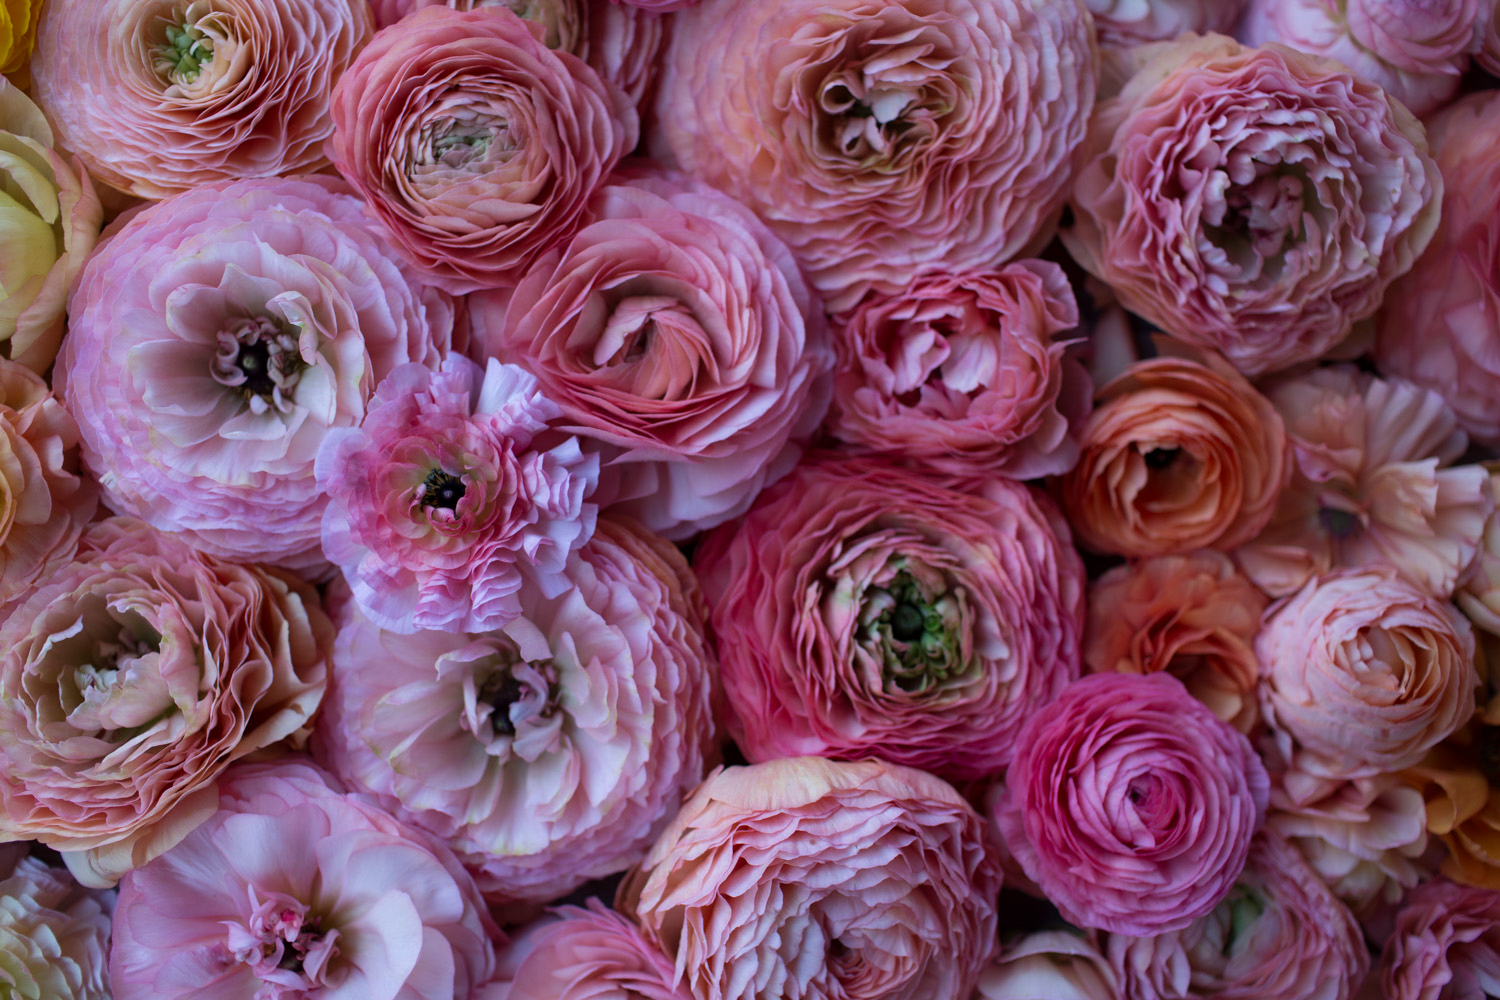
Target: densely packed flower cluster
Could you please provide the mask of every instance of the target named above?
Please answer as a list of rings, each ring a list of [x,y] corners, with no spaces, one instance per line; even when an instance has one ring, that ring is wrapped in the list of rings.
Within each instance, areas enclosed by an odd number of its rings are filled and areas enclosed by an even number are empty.
[[[51,1000],[1483,1000],[1500,986],[1500,0],[0,0],[0,995]]]

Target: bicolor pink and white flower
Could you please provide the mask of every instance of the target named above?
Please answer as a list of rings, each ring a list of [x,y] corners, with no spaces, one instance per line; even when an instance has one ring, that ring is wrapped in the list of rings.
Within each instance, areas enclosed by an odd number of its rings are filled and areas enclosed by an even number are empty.
[[[64,869],[53,868],[36,858],[20,857],[0,866],[0,971],[0,978],[13,997],[44,1000],[111,1000],[107,963],[114,893],[83,890]]]

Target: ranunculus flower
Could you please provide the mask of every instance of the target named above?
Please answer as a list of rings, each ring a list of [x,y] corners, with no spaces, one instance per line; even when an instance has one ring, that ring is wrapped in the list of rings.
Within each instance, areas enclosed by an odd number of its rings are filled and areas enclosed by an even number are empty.
[[[1048,261],[1023,260],[997,270],[928,273],[897,293],[871,295],[834,320],[833,333],[839,361],[828,431],[857,451],[886,453],[955,475],[980,473],[1027,479],[1064,472],[1077,460],[1079,427],[1090,409],[1091,383],[1081,363],[1055,335],[1077,327],[1079,310],[1062,268]]]
[[[1252,644],[1268,600],[1221,553],[1205,550],[1182,556],[1155,557],[1112,568],[1090,586],[1083,658],[1089,672],[1149,673],[1168,672],[1182,680],[1191,694],[1239,731],[1250,734],[1257,720],[1256,690],[1260,673]]]
[[[325,774],[308,764],[290,759],[273,765],[240,765],[221,782],[218,811],[169,851],[125,877],[120,888],[110,966],[114,1000],[280,1000],[357,997],[361,1000],[448,1000],[467,997],[494,972],[493,927],[474,884],[445,845],[396,820],[359,797],[343,794]]]
[[[131,519],[112,519],[88,528],[79,557],[11,606],[0,630],[0,837],[39,840],[64,852],[88,852],[68,862],[90,884],[105,884],[172,844],[213,808],[213,780],[233,761],[294,736],[300,738],[323,695],[333,630],[311,587],[277,571],[229,564]]]
[[[1037,931],[1005,946],[1000,957],[981,975],[973,1000],[1119,1000],[1119,991],[1115,976],[1109,965],[1090,942],[1079,935],[1065,931]]]
[[[1468,439],[1440,395],[1398,378],[1382,379],[1342,366],[1318,369],[1273,383],[1265,391],[1285,422],[1291,447],[1293,473],[1265,530],[1234,554],[1244,570],[1267,593],[1280,597],[1299,589],[1312,577],[1345,568],[1389,566],[1435,596],[1448,598],[1475,557],[1494,502],[1488,471],[1477,465],[1449,467],[1468,447]]]
[[[1254,537],[1267,522],[1291,470],[1283,421],[1267,399],[1222,362],[1205,356],[1204,363],[1178,358],[1157,358],[1136,363],[1096,393],[1096,408],[1083,429],[1081,459],[1062,481],[1062,502],[1081,543],[1098,551],[1137,557],[1181,553],[1204,547],[1230,549]]]
[[[0,177],[4,194],[0,202],[0,353],[43,375],[54,360],[64,329],[64,307],[72,284],[97,239],[102,219],[102,205],[85,170],[75,157],[71,162],[55,151],[52,129],[36,105],[15,85],[0,78]],[[0,39],[5,21],[0,17]]]
[[[606,908],[596,899],[589,899],[587,908],[562,907],[519,934],[499,957],[500,970],[495,980],[474,1000],[688,1000],[688,995],[676,986],[673,963],[633,922]]]
[[[85,524],[93,517],[97,504],[97,488],[93,481],[79,472],[78,454],[79,430],[73,418],[52,395],[43,379],[22,365],[0,358],[0,602],[8,601],[72,557]]]
[[[996,818],[1007,846],[1027,874],[1072,924],[1143,937],[1179,930],[1213,911],[1228,895],[1246,860],[1252,836],[1264,816],[1268,792],[1267,773],[1247,740],[1192,697],[1178,679],[1165,674],[1108,674],[1085,676],[1028,718],[1021,731]]]
[[[752,213],[725,195],[680,177],[645,175],[603,189],[591,207],[591,220],[569,243],[539,260],[514,291],[470,298],[475,334],[486,352],[530,369],[566,415],[562,427],[602,443],[606,453],[600,502],[625,501],[623,508],[669,538],[679,539],[743,513],[764,486],[789,472],[826,412],[832,359],[821,311],[787,249]]]
[[[20,1000],[111,1000],[107,972],[112,894],[82,890],[65,870],[52,868],[38,859],[27,857],[7,868],[0,883],[0,980],[10,997]]]
[[[37,26],[45,0],[4,0],[0,5],[0,73],[11,74],[25,70],[33,48]]]
[[[949,785],[920,771],[873,761],[848,764],[805,756],[719,771],[702,784],[620,890],[619,905],[674,962],[674,974],[696,1000],[748,1000],[768,994],[791,997],[842,997],[851,1000],[968,1000],[995,947],[1000,870],[985,853],[981,819]]]
[[[1124,306],[1187,343],[1220,351],[1242,372],[1257,375],[1320,357],[1379,307],[1387,284],[1410,268],[1437,226],[1443,180],[1427,152],[1421,125],[1405,108],[1337,63],[1275,45],[1249,49],[1221,35],[1189,36],[1159,47],[1115,97],[1102,103],[1091,125],[1086,155],[1071,197],[1077,223],[1062,236],[1078,263],[1109,285]]]
[[[717,529],[701,541],[694,557],[710,604],[735,743],[754,761],[806,754],[848,759],[875,756],[958,780],[993,775],[1010,762],[1021,723],[1079,675],[1084,573],[1065,526],[1046,497],[1024,485],[997,476],[970,493],[878,460],[825,457],[768,489],[743,521]]]
[[[1494,694],[1494,681],[1490,681],[1489,698],[1472,720],[1446,741],[1428,753],[1420,763],[1402,773],[1402,778],[1420,791],[1426,807],[1427,830],[1442,840],[1448,851],[1441,865],[1443,873],[1456,882],[1500,890],[1500,697]],[[1492,677],[1497,668],[1492,642],[1485,656]]]
[[[1500,891],[1462,886],[1440,879],[1425,883],[1407,897],[1397,917],[1395,932],[1384,948],[1381,962],[1385,1000],[1473,1000],[1500,995]]]
[[[1493,510],[1485,521],[1476,556],[1453,598],[1473,624],[1493,635],[1500,636],[1500,515]],[[1489,462],[1482,466],[1489,475],[1491,493],[1500,497],[1500,462]]]
[[[1283,758],[1295,769],[1317,777],[1354,778],[1392,772],[1417,763],[1425,753],[1465,723],[1473,711],[1480,680],[1474,665],[1475,643],[1471,627],[1449,603],[1435,599],[1389,570],[1347,571],[1311,580],[1304,588],[1271,609],[1256,640],[1256,651],[1262,669],[1261,708]]]
[[[185,535],[206,552],[241,561],[271,561],[302,568],[323,565],[319,536],[326,497],[315,481],[314,459],[329,429],[358,426],[377,384],[401,363],[418,362],[435,368],[452,341],[453,307],[448,296],[418,284],[367,222],[362,202],[335,178],[305,177],[203,187],[148,208],[115,232],[91,257],[69,302],[69,331],[54,375],[59,394],[80,424],[85,462],[101,481],[108,506]]]
[[[673,546],[627,522],[606,516],[565,572],[567,588],[549,598],[533,586],[520,590],[521,616],[486,634],[426,631],[407,636],[389,634],[356,617],[340,630],[329,701],[319,722],[314,750],[342,779],[373,793],[391,811],[447,840],[474,872],[486,894],[501,902],[547,902],[592,879],[619,872],[639,860],[719,754],[712,710],[714,663],[703,635],[701,598],[686,562]]]
[[[1172,40],[1184,32],[1230,31],[1236,23],[1247,0],[1084,0],[1092,15],[1102,45],[1127,47],[1147,42]]]
[[[832,310],[847,310],[869,289],[895,294],[925,270],[989,267],[1044,243],[1069,188],[1094,99],[1097,56],[1090,20],[1081,0],[784,0],[780,3],[710,0],[678,14],[660,83],[653,143],[657,154],[747,203],[785,239]]]
[[[363,614],[378,626],[400,632],[434,629],[477,632],[496,628],[520,613],[523,580],[553,597],[567,586],[561,575],[569,554],[587,541],[594,528],[595,505],[583,502],[597,482],[598,457],[582,454],[576,437],[545,434],[562,411],[537,391],[536,379],[521,369],[491,359],[486,370],[455,353],[437,373],[416,362],[396,368],[378,388],[359,427],[334,430],[324,438],[316,466],[319,484],[331,497],[323,518],[323,552],[342,569]]]
[[[1472,438],[1489,447],[1500,446],[1500,358],[1493,347],[1500,338],[1500,155],[1492,138],[1500,129],[1500,92],[1490,91],[1468,96],[1428,120],[1428,135],[1444,180],[1441,221],[1431,245],[1406,277],[1393,284],[1384,309],[1376,318],[1375,358],[1382,371],[1414,381],[1446,397]]]
[[[513,284],[540,254],[568,239],[580,224],[589,197],[638,139],[637,115],[624,93],[570,53],[547,48],[541,26],[521,19],[504,7],[482,7],[466,12],[435,5],[380,31],[341,79],[333,94],[330,155],[338,169],[365,197],[403,255],[432,280],[456,294]]]
[[[156,199],[206,184],[315,170],[326,163],[322,146],[333,127],[328,115],[334,84],[372,33],[367,0],[48,0],[38,31],[36,56],[31,65],[36,98],[56,127],[61,144],[79,154],[95,178],[129,194]]]
[[[1178,930],[1150,937],[1109,936],[1108,957],[1121,982],[1121,1000],[1186,1000],[1203,997],[1218,1000],[1349,1000],[1371,965],[1360,927],[1347,907],[1335,897],[1287,841],[1274,834],[1260,834],[1252,843],[1247,862],[1230,892],[1212,911]]]

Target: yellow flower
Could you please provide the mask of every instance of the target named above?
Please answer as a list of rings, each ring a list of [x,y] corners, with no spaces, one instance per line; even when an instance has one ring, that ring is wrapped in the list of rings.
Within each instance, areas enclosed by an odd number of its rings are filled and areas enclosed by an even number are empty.
[[[44,0],[0,0],[0,72],[8,74],[22,70],[29,61]]]

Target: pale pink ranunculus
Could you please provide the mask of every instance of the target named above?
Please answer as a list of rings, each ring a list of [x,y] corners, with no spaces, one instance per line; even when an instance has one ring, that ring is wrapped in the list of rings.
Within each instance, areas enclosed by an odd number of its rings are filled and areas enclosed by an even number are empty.
[[[569,554],[587,541],[593,530],[596,508],[585,500],[597,483],[598,456],[583,454],[575,436],[547,433],[562,411],[538,392],[536,379],[523,370],[491,359],[486,370],[454,353],[436,373],[416,362],[398,367],[379,386],[359,427],[333,430],[324,437],[316,465],[318,484],[331,498],[323,517],[324,554],[342,569],[363,615],[379,627],[401,632],[435,629],[476,632],[492,630],[521,613],[520,589],[528,584],[553,597],[568,585],[561,575]]]
[[[699,787],[645,858],[620,887],[618,905],[674,963],[674,976],[695,1000],[750,1000],[761,996],[840,997],[850,1000],[967,1000],[996,948],[996,903],[1002,876],[983,846],[982,820],[955,790],[924,772],[875,761],[847,763],[804,756],[715,772]]]
[[[1484,524],[1476,556],[1454,596],[1454,600],[1474,625],[1493,635],[1500,636],[1500,513],[1492,511]],[[1500,497],[1500,463],[1491,461],[1482,466],[1489,476],[1491,492]]]
[[[499,935],[474,884],[446,845],[394,819],[357,795],[347,795],[322,771],[294,757],[274,764],[239,765],[220,782],[218,810],[170,850],[125,877],[120,887],[110,959],[113,1000],[282,1000],[356,997],[360,1000],[465,1000],[495,972],[494,945]]]
[[[1080,935],[1068,931],[1047,930],[1033,932],[1018,940],[1006,943],[1001,954],[981,975],[973,1000],[1119,1000],[1119,990],[1114,972],[1094,944]]]
[[[1317,578],[1269,610],[1255,644],[1262,672],[1261,711],[1288,766],[1316,777],[1355,778],[1394,772],[1417,763],[1426,752],[1469,720],[1481,682],[1474,665],[1475,641],[1471,627],[1450,603],[1434,598],[1390,570],[1351,570]]]
[[[314,460],[329,430],[357,426],[378,383],[399,365],[413,361],[435,368],[452,343],[453,303],[446,295],[419,283],[371,226],[360,200],[335,178],[312,176],[202,187],[151,206],[117,228],[88,261],[69,303],[69,330],[54,373],[59,394],[80,425],[85,463],[101,483],[109,507],[187,536],[201,549],[226,558],[311,568],[325,565],[318,540],[326,497],[315,481]]]
[[[1419,887],[1406,898],[1397,916],[1395,931],[1382,952],[1381,965],[1385,1000],[1479,1000],[1500,995],[1500,891],[1456,884],[1440,877]]]
[[[1349,910],[1285,840],[1274,834],[1262,833],[1253,840],[1247,861],[1228,895],[1212,911],[1180,929],[1156,936],[1134,937],[1111,934],[1107,946],[1108,957],[1121,984],[1120,1000],[1187,1000],[1212,997],[1216,1000],[1350,1000],[1371,965],[1361,929]]]
[[[899,292],[871,294],[834,320],[832,330],[838,361],[827,431],[856,451],[883,453],[955,475],[980,473],[1027,480],[1066,471],[1077,459],[1080,428],[1089,410],[1092,385],[1080,361],[1057,336],[1078,326],[1078,307],[1063,270],[1050,261],[1021,260],[999,269],[965,272],[937,271],[920,276]]]
[[[10,607],[0,630],[0,837],[39,840],[65,852],[88,852],[68,861],[91,884],[111,884],[114,878],[174,843],[213,806],[213,781],[231,762],[287,740],[303,738],[323,696],[334,631],[311,587],[279,571],[225,563],[140,522],[116,517],[88,528],[78,557]]]
[[[1102,103],[1092,122],[1085,157],[1071,195],[1076,224],[1061,235],[1082,267],[1106,283],[1126,308],[1193,346],[1220,351],[1245,374],[1258,375],[1322,356],[1379,308],[1387,285],[1410,268],[1436,229],[1444,181],[1428,153],[1421,125],[1404,107],[1339,64],[1274,44],[1255,50],[1218,35],[1186,36],[1153,49],[1119,94]]]
[[[12,998],[30,1000],[111,1000],[107,962],[114,893],[82,890],[65,869],[53,868],[34,857],[24,857],[0,867],[0,971],[0,980]]]
[[[604,453],[599,503],[625,510],[668,538],[681,539],[743,513],[763,487],[791,470],[828,409],[833,359],[820,306],[808,290],[789,251],[750,211],[724,194],[678,176],[648,173],[605,187],[592,203],[590,221],[568,243],[540,259],[514,290],[469,298],[476,339],[483,351],[534,372],[545,394],[564,408],[563,428],[600,443]]]
[[[1293,473],[1265,530],[1235,552],[1235,558],[1254,582],[1273,597],[1293,593],[1314,576],[1345,568],[1390,567],[1439,598],[1449,598],[1476,556],[1494,501],[1488,471],[1477,465],[1452,466],[1467,449],[1469,440],[1441,395],[1398,378],[1383,379],[1339,365],[1277,380],[1263,388],[1286,424]]]
[[[1006,845],[1024,870],[1072,924],[1146,937],[1182,929],[1213,911],[1231,892],[1267,806],[1268,777],[1248,740],[1194,699],[1178,679],[1166,674],[1109,674],[1085,676],[1025,720],[995,816]]]
[[[1234,28],[1247,0],[1084,0],[1094,19],[1101,45],[1126,47],[1148,42],[1169,41],[1186,32],[1227,32]]]
[[[49,0],[40,22],[31,70],[35,97],[56,128],[61,145],[78,154],[95,178],[129,194],[155,199],[208,184],[316,170],[327,163],[322,146],[333,127],[329,117],[330,93],[358,50],[371,38],[372,20],[367,0]]]
[[[721,527],[701,540],[694,558],[710,605],[734,740],[752,762],[808,753],[846,760],[874,756],[957,780],[987,777],[1010,763],[1021,723],[1079,675],[1084,585],[1083,568],[1055,506],[1026,485],[997,477],[970,493],[880,460],[829,456],[804,466],[765,492],[742,521]]]
[[[571,906],[561,907],[522,930],[498,956],[499,969],[494,981],[476,994],[474,1000],[689,1000],[689,995],[676,984],[673,963],[633,922],[591,897],[586,908]]]
[[[848,309],[868,290],[897,293],[918,274],[939,267],[958,271],[990,266],[1045,244],[1070,185],[1094,100],[1097,55],[1090,19],[1081,0],[759,0],[709,0],[678,14],[661,77],[652,145],[656,155],[746,202],[786,241],[833,311]]]
[[[571,53],[549,49],[540,26],[499,5],[464,11],[432,5],[380,31],[341,78],[333,94],[329,156],[389,232],[395,248],[433,282],[456,294],[512,285],[540,255],[569,238],[582,222],[589,198],[638,139],[638,117],[625,94]]]
[[[1488,447],[1500,446],[1500,357],[1494,346],[1500,339],[1500,153],[1492,139],[1500,127],[1500,92],[1487,91],[1466,97],[1428,119],[1428,137],[1444,179],[1441,220],[1431,245],[1407,276],[1395,282],[1376,321],[1375,361],[1383,372],[1411,380],[1442,395],[1452,406],[1472,439]]]
[[[533,586],[520,590],[521,616],[481,634],[428,631],[403,636],[381,630],[356,616],[344,624],[335,650],[330,695],[315,735],[314,753],[342,778],[373,795],[396,814],[450,842],[497,904],[553,901],[586,881],[623,870],[638,860],[719,755],[713,712],[714,662],[703,634],[701,598],[686,562],[673,546],[625,521],[605,515],[591,541],[574,555],[563,575],[567,587],[549,597]]]

